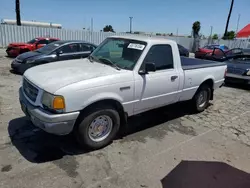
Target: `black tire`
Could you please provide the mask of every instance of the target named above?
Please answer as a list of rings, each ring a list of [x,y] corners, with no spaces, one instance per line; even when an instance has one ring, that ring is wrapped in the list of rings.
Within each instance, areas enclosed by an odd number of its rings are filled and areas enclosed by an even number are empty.
[[[92,108],[86,112],[80,117],[74,130],[75,135],[78,142],[81,146],[88,149],[93,150],[99,149],[104,147],[111,143],[116,136],[119,130],[120,126],[120,118],[119,114],[116,109],[111,106],[97,106]],[[112,127],[111,131],[107,137],[104,140],[100,141],[93,141],[90,137],[88,133],[89,128],[92,121],[99,116],[103,116],[103,115],[111,118],[113,124]]]
[[[203,84],[197,91],[195,95],[192,100],[194,110],[196,111],[194,112],[201,112],[205,110],[208,106],[209,105],[209,101],[211,97],[212,92],[211,91],[211,86],[210,88],[207,84]],[[203,102],[200,104],[199,98],[201,95],[202,92],[204,95],[204,91],[206,93],[204,97],[205,98]]]

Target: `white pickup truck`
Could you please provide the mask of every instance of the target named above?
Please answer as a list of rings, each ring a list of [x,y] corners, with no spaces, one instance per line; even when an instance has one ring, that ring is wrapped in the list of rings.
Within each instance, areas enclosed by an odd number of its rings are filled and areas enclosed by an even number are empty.
[[[114,36],[106,39],[96,48],[88,58],[47,64],[35,67],[28,70],[24,73],[22,86],[19,91],[20,101],[23,112],[29,117],[35,126],[39,127],[45,131],[51,133],[58,135],[65,135],[74,132],[79,143],[91,149],[97,149],[105,146],[111,142],[121,127],[125,125],[128,117],[153,109],[181,101],[191,100],[191,107],[199,112],[204,110],[208,106],[209,100],[213,100],[213,91],[223,85],[226,71],[226,64],[217,62],[180,57],[176,42],[170,40],[158,38],[133,36]]]

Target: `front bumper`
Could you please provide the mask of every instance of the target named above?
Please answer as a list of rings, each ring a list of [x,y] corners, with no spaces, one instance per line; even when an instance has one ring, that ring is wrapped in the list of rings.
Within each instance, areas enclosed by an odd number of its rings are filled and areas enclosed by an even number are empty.
[[[23,65],[15,60],[13,60],[11,64],[11,68],[15,71],[20,72],[20,69],[21,67]]]
[[[25,71],[31,67],[31,64],[29,64],[21,63],[15,60],[13,60],[12,64],[11,62],[11,67],[15,72],[23,74]]]
[[[226,76],[225,81],[235,83],[250,84],[250,76],[236,75],[238,74],[227,73]]]
[[[78,117],[80,112],[75,112],[60,114],[53,114],[44,110],[40,107],[36,107],[31,104],[25,97],[23,93],[22,88],[20,88],[19,91],[19,98],[22,110],[25,114],[32,122],[34,125],[40,128],[49,133],[55,134],[58,135],[65,135],[70,133],[73,129],[75,123]]]
[[[6,51],[6,54],[7,52],[8,56],[13,57],[15,57],[19,55],[20,53],[20,49],[9,47],[8,47]]]

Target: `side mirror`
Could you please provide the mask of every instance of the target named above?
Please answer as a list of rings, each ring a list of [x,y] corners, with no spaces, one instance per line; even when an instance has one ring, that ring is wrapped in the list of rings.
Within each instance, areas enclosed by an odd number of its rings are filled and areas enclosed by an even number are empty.
[[[59,56],[64,53],[61,51],[56,51],[56,55]]]
[[[144,68],[142,68],[139,72],[140,75],[144,75],[149,73],[147,72],[155,72],[156,71],[156,67],[154,63],[146,63],[144,64]]]

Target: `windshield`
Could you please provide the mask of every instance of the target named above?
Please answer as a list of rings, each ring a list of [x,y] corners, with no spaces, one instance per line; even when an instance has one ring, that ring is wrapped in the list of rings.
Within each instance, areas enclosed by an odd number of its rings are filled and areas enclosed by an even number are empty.
[[[55,43],[51,43],[47,45],[46,45],[43,47],[36,50],[38,52],[48,54],[46,53],[50,53],[54,50],[60,46],[60,44]]]
[[[39,40],[35,38],[36,39],[33,39],[27,42],[29,44],[33,44],[37,41]]]
[[[147,44],[146,42],[128,39],[116,38],[107,38],[109,39],[105,39],[103,43],[98,46],[98,48],[90,55],[99,60],[106,59],[112,62],[116,66],[123,69],[132,70],[136,64],[137,61],[141,55]]]

